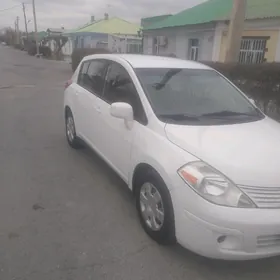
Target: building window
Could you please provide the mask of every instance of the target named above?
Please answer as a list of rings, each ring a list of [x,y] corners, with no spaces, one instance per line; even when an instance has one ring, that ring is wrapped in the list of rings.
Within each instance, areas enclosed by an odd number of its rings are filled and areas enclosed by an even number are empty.
[[[267,41],[270,38],[250,37],[243,37],[241,43],[241,45],[239,57],[239,62],[243,64],[256,64],[263,63],[265,60],[265,56]]]
[[[141,42],[139,43],[127,43],[127,53],[137,54],[142,53],[142,47]]]
[[[197,61],[198,60],[199,48],[199,39],[190,39],[189,42],[189,53],[188,58],[191,60]]]
[[[153,40],[153,52],[152,50],[153,54],[154,55],[158,55],[159,53],[159,46],[158,37],[154,37]]]
[[[108,42],[100,41],[99,40],[96,44],[96,48],[104,49],[108,49]]]

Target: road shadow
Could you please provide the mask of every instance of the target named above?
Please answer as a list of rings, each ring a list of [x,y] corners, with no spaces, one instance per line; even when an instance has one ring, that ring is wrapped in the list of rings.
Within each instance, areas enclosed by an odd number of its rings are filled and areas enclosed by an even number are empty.
[[[88,161],[89,165],[93,166],[94,168],[98,168],[98,170],[106,179],[108,181],[111,183],[112,189],[120,195],[121,195],[122,199],[128,203],[132,206],[134,206],[134,198],[132,193],[128,187],[128,186],[111,167],[94,151],[85,144],[84,143],[84,148],[80,151],[82,156]]]

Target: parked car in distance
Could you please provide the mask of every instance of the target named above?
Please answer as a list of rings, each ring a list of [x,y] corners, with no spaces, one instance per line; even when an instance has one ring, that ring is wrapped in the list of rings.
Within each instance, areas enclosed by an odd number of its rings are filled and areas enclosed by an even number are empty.
[[[234,85],[217,71],[199,63],[166,57],[135,55],[99,54],[85,57],[76,70],[71,80],[67,82],[64,97],[64,109],[67,139],[70,146],[76,149],[85,143],[98,153],[119,175],[133,192],[136,199],[136,206],[141,224],[148,235],[160,244],[172,244],[176,241],[189,250],[210,258],[234,260],[254,259],[280,255],[280,174],[279,170],[280,146],[280,124],[266,116]]]

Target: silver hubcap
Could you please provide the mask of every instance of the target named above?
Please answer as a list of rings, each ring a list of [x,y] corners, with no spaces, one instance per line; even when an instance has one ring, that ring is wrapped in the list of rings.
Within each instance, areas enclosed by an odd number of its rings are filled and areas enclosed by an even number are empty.
[[[154,231],[159,231],[163,225],[164,219],[164,211],[162,198],[160,194],[153,184],[149,183],[146,183],[141,187],[140,192],[140,207],[142,216],[144,220],[148,227]]]
[[[70,142],[72,142],[74,140],[75,134],[75,130],[74,121],[72,117],[70,116],[68,116],[67,119],[66,126],[67,136]]]

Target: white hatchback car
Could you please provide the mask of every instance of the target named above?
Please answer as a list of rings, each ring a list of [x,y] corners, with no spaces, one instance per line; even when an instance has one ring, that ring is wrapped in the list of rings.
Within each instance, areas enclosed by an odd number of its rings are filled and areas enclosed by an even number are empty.
[[[264,115],[237,87],[216,71],[202,64],[173,58],[138,55],[122,55],[106,54],[89,56],[83,59],[72,78],[67,84],[64,97],[64,106],[67,140],[72,148],[79,148],[84,141],[93,149],[115,170],[128,185],[135,195],[137,208],[142,226],[150,237],[162,244],[168,244],[177,241],[183,246],[197,253],[211,258],[230,259],[251,259],[280,255],[280,171],[279,167],[280,149],[280,124]]]

